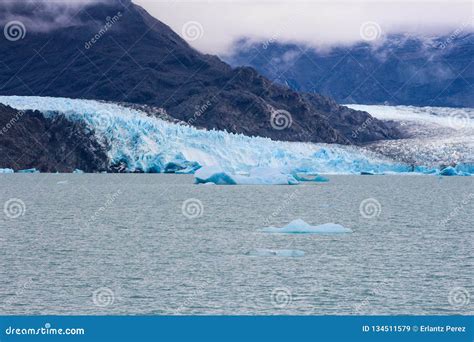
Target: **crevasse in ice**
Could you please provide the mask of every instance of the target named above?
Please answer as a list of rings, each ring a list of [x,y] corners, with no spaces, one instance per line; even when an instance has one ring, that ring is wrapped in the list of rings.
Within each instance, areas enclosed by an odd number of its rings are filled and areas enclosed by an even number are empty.
[[[299,172],[336,174],[357,173],[368,170],[380,173],[387,171],[398,172],[411,171],[407,165],[395,163],[368,151],[356,147],[322,144],[273,141],[267,138],[247,136],[220,131],[198,129],[189,126],[172,123],[146,115],[141,111],[111,103],[89,100],[43,97],[0,96],[0,102],[21,110],[40,110],[47,118],[62,113],[70,120],[83,122],[94,131],[100,141],[107,142],[108,155],[112,164],[123,164],[128,171],[165,172],[170,163],[187,163],[190,174],[199,166],[208,166],[217,165],[230,173],[247,172],[257,167],[271,167],[289,173]]]

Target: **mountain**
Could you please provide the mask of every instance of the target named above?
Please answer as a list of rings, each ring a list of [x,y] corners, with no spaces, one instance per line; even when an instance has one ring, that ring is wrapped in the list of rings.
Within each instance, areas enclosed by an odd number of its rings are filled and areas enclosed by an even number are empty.
[[[5,28],[5,39],[0,39],[0,63],[2,70],[0,77],[0,95],[32,95],[92,99],[143,104],[163,108],[172,117],[202,128],[223,130],[253,136],[261,136],[279,140],[321,142],[346,144],[396,138],[401,135],[398,130],[372,117],[367,113],[340,106],[330,99],[316,94],[299,93],[284,86],[275,84],[250,67],[233,68],[216,57],[197,52],[167,26],[149,15],[144,9],[126,0],[88,3],[78,8],[59,3],[55,5],[44,2],[9,2],[0,4],[0,22]],[[7,26],[13,22],[20,22],[20,36],[7,37]],[[361,126],[365,127],[360,134],[355,135],[351,133]]]
[[[337,46],[327,50],[318,50],[298,44],[258,43],[243,39],[236,44],[231,55],[226,60],[234,66],[247,65],[254,67],[265,76],[281,84],[285,84],[297,91],[314,92],[330,96],[340,103],[380,104],[425,106],[474,107],[474,34],[465,32],[461,29],[448,36],[431,38],[406,35],[389,35],[372,44],[363,42],[348,46]]]
[[[0,165],[4,168],[11,168],[17,170],[35,168],[41,169],[42,172],[71,172],[76,168],[89,172],[106,170],[108,167],[105,146],[98,141],[91,130],[82,122],[74,122],[66,118],[61,113],[48,118],[38,111],[19,111],[11,107],[0,104],[0,146]]]

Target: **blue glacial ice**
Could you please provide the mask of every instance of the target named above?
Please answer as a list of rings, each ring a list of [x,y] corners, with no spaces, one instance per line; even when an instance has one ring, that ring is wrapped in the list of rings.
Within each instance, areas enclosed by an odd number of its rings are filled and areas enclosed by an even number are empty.
[[[411,172],[410,166],[392,160],[358,147],[322,144],[273,141],[267,138],[246,136],[222,131],[198,129],[182,124],[171,123],[157,118],[147,116],[144,112],[117,104],[86,100],[43,97],[0,96],[0,102],[21,110],[31,109],[40,111],[48,118],[62,113],[71,120],[84,122],[108,148],[107,152],[111,165],[124,165],[126,171],[193,173],[201,166],[219,166],[227,175],[222,174],[219,182],[233,181],[237,183],[253,184],[252,174],[247,178],[232,176],[243,173],[249,174],[255,168],[266,168],[277,169],[284,174],[304,173],[319,174],[356,174],[369,170],[377,173],[392,172]]]
[[[282,249],[278,250],[272,249],[255,249],[246,253],[246,255],[253,256],[272,257],[270,256],[285,257],[303,257],[305,254],[305,252],[300,250],[288,249]]]
[[[276,227],[268,227],[261,229],[261,232],[270,233],[293,234],[333,234],[348,233],[352,233],[352,230],[341,225],[333,223],[328,223],[320,225],[314,226],[307,223],[301,219],[297,219],[292,221],[288,224],[280,228]]]

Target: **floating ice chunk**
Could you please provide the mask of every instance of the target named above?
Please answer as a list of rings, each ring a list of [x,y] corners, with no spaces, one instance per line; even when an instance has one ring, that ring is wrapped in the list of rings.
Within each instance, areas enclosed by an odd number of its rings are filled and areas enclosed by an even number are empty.
[[[235,175],[225,171],[221,168],[217,166],[212,166],[208,167],[203,167],[196,171],[194,176],[196,183],[206,183],[211,182],[220,185],[295,185],[299,182],[291,175],[281,173],[279,170],[270,168],[256,168],[251,170],[249,176],[239,175]]]
[[[297,181],[302,182],[329,182],[329,179],[320,175],[316,174],[295,173],[294,173],[292,175]]]
[[[72,172],[75,174],[82,174],[85,172],[79,169],[76,169]]]
[[[63,181],[59,181],[55,184],[61,185],[64,184],[68,184],[68,181],[64,180]]]
[[[164,168],[164,173],[168,173],[191,174],[201,167],[200,163],[187,161],[181,153],[179,154],[178,154],[174,160],[167,163]]]
[[[227,173],[221,168],[217,166],[209,166],[207,167],[203,167],[197,170],[194,175],[196,183],[207,183],[211,182],[220,185],[233,185],[237,184],[235,180],[229,173]]]
[[[445,176],[454,176],[458,175],[457,171],[454,167],[450,166],[448,166],[440,171],[440,175]]]
[[[289,224],[280,228],[274,227],[268,227],[261,229],[262,232],[271,233],[297,234],[326,234],[347,233],[351,233],[352,230],[341,225],[333,223],[328,223],[316,226],[312,226],[301,219],[291,221]]]
[[[284,249],[279,250],[267,249],[256,249],[250,251],[246,253],[246,255],[253,256],[262,256],[266,257],[268,256],[287,257],[301,257],[305,255],[305,252],[300,250]]]
[[[14,173],[14,170],[9,168],[0,168],[0,174],[9,174]]]
[[[16,171],[19,173],[40,173],[38,172],[40,171],[35,168],[30,168],[32,169],[27,169]]]

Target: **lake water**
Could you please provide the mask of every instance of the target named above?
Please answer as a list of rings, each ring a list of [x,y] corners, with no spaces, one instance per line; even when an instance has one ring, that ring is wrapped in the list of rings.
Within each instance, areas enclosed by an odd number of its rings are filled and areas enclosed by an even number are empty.
[[[16,174],[0,176],[0,293],[0,314],[281,314],[473,314],[474,275],[473,235],[474,177],[397,176],[330,176],[330,182],[295,186],[218,186],[194,185],[192,176],[180,175],[108,174]],[[354,233],[341,235],[275,234],[261,233],[259,229],[269,225],[281,226],[299,217],[311,224],[336,222],[352,229]],[[306,252],[304,257],[250,256],[245,253],[258,248],[295,249]]]

